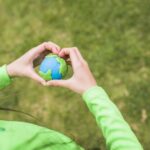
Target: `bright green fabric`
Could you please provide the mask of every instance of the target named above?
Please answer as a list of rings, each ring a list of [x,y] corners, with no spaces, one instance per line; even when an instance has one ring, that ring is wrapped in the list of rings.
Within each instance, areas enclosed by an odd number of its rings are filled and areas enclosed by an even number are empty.
[[[69,138],[60,133],[57,132],[52,130],[28,123],[11,121],[2,121],[1,119],[0,124],[0,150],[84,150],[80,147],[73,141]]]
[[[105,92],[101,87],[96,86],[88,90],[83,94],[83,98],[87,104],[87,105],[89,109],[93,114],[96,119],[98,125],[101,129],[104,136],[105,137],[107,146],[109,150],[143,150],[142,146],[141,145],[134,134],[131,129],[127,123],[123,118],[120,112],[116,106],[114,105]]]
[[[0,150],[84,150],[73,141],[69,138],[62,134],[52,130],[42,127],[28,123],[13,121],[6,121],[0,120]],[[11,80],[7,72],[6,65],[5,65],[0,68],[0,89],[4,88],[5,87],[10,84],[12,79]]]
[[[101,87],[96,86],[86,91],[83,95],[83,98],[91,112],[92,112],[97,121],[98,125],[101,129],[106,140],[107,145],[109,150],[143,150],[141,145],[132,131],[129,126],[123,118],[121,114],[115,105],[111,102],[109,98],[105,92]],[[6,121],[0,120],[0,150],[84,150],[69,138],[62,134],[52,130],[42,127],[28,123],[12,121]],[[8,75],[6,69],[6,65],[0,68],[0,88],[3,88],[9,84],[10,84],[11,80]],[[92,136],[91,139],[92,141]]]
[[[0,89],[1,89],[7,86],[11,83],[12,80],[9,76],[7,72],[6,65],[2,65],[4,66],[0,67]]]

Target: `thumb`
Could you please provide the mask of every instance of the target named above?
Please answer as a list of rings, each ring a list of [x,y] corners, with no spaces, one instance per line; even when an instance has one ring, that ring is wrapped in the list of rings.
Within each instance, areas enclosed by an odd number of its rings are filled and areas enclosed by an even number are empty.
[[[34,71],[30,73],[29,77],[32,79],[45,86],[46,85],[46,81],[35,72]]]
[[[58,86],[68,88],[69,86],[69,80],[53,80],[49,81],[45,84],[48,86]]]

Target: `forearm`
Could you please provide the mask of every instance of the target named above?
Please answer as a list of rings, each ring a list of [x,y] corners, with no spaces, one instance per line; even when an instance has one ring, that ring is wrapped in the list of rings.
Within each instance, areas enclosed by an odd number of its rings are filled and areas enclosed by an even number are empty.
[[[0,67],[0,89],[4,88],[10,84],[12,80],[8,74],[7,70],[7,66],[6,65],[2,65],[4,66]]]
[[[90,89],[83,94],[83,98],[85,101],[88,107],[95,117],[98,125],[101,129],[104,136],[106,140],[107,147],[111,150],[143,150],[142,146],[141,145],[137,139],[135,135],[127,123],[122,116],[120,112],[117,107],[113,104],[103,89],[99,87],[94,87]]]

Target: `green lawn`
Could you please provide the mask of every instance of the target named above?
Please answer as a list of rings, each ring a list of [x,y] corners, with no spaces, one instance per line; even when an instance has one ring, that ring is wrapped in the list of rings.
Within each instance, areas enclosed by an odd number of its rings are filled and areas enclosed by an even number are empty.
[[[78,46],[81,51],[88,62],[97,80],[98,84],[106,90],[115,104],[119,107],[125,118],[129,123],[146,150],[149,150],[150,136],[150,74],[150,8],[150,0],[87,0],[83,1],[79,0],[74,1],[70,0],[22,0],[0,0],[0,64],[9,63],[20,56],[31,48],[45,41],[54,41],[62,47]],[[38,118],[39,121],[19,113],[0,111],[0,119],[27,121],[41,125],[61,132],[69,136],[82,146],[89,150],[106,150],[105,141],[101,133],[96,124],[95,120],[82,100],[81,96],[62,88],[49,88],[43,87],[31,80],[25,78],[23,79],[15,79],[12,85],[0,92],[0,107],[7,107],[27,112]]]

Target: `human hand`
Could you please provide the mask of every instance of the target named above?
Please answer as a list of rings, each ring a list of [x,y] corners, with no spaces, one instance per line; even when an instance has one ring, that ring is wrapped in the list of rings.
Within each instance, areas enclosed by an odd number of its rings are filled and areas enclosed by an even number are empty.
[[[71,60],[71,64],[73,69],[73,75],[70,79],[66,80],[52,80],[47,82],[46,85],[49,86],[60,86],[68,88],[74,91],[75,92],[82,94],[83,93],[88,89],[91,87],[95,86],[97,84],[88,66],[87,62],[86,62],[77,48],[63,48],[59,53],[58,55],[61,57],[66,59],[66,60],[70,59]]]
[[[7,66],[7,71],[10,77],[27,77],[32,79],[36,81],[41,84],[46,85],[46,81],[42,78],[35,72],[34,68],[39,65],[47,54],[51,52],[57,54],[58,54],[60,50],[59,46],[51,42],[45,42],[33,48],[27,52],[22,56],[8,65]]]

